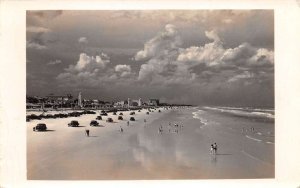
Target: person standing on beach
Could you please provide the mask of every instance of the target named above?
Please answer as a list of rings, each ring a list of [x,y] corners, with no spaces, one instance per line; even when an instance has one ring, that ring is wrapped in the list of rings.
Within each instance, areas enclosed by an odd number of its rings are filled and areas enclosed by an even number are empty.
[[[211,144],[210,153],[210,154],[214,154],[214,148],[213,144]]]
[[[127,121],[127,126],[129,126],[129,121]]]
[[[215,142],[213,145],[214,150],[214,154],[218,153],[217,152],[217,144]]]
[[[89,137],[89,129],[86,129],[85,132],[86,132],[86,136]]]
[[[160,126],[158,131],[160,135],[161,133],[162,135],[163,130],[162,126]]]
[[[123,129],[120,125],[120,132],[123,133]]]

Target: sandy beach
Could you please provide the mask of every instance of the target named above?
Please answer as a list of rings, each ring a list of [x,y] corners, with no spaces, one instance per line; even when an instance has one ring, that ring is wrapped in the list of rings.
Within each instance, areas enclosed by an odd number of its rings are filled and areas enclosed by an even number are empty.
[[[71,118],[34,120],[27,123],[27,179],[32,180],[110,180],[133,179],[188,179],[239,178],[243,179],[250,178],[274,178],[275,167],[274,162],[274,123],[238,117],[210,110],[192,107],[194,108],[161,110],[161,114],[157,110],[146,116],[146,110],[138,111],[134,116],[136,120],[127,126],[127,122],[130,116],[128,111],[124,113],[124,121],[117,120],[117,116],[109,112],[108,116],[114,119],[114,123],[105,123],[106,117],[98,122],[104,127],[90,127],[89,123],[99,115],[99,111],[95,114],[82,115],[81,117]],[[31,128],[40,122],[47,123],[48,132],[33,132]],[[217,155],[210,155],[210,145],[215,142],[219,145]],[[72,120],[78,120],[81,127],[68,127],[67,124]],[[85,135],[85,128],[90,129],[90,138]],[[161,125],[164,130],[159,135],[158,130]],[[176,128],[174,123],[184,126]],[[121,126],[125,132],[119,132]],[[147,122],[143,123],[145,118]]]

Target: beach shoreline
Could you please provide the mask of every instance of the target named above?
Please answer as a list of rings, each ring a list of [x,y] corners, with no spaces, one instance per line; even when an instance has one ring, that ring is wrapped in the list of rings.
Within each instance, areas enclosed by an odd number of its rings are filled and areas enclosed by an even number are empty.
[[[158,179],[223,179],[274,178],[274,137],[267,137],[267,132],[274,132],[274,126],[270,123],[256,122],[215,113],[208,111],[200,112],[199,108],[191,107],[189,108],[174,108],[168,110],[161,108],[161,113],[156,110],[147,115],[145,109],[135,114],[136,122],[131,122],[127,127],[127,121],[130,117],[129,112],[123,112],[125,120],[108,123],[103,120],[98,122],[105,127],[90,127],[89,122],[99,114],[88,114],[77,118],[34,120],[27,123],[27,178],[31,180],[95,180]],[[43,120],[47,125],[50,132],[33,132],[32,127]],[[210,155],[210,145],[216,141],[219,147],[217,155]],[[68,127],[67,123],[73,119],[77,119],[82,127]],[[255,132],[241,132],[245,127],[249,131],[251,127],[255,127]],[[86,137],[84,131],[87,127],[90,131],[91,137]],[[117,116],[110,113],[107,115],[115,120]],[[121,126],[125,132],[119,132]],[[163,131],[159,133],[160,126]]]

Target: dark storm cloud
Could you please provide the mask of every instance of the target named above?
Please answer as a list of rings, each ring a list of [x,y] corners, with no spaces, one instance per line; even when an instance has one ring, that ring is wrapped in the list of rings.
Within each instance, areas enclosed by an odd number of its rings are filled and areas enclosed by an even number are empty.
[[[27,72],[32,76],[27,78],[27,91],[33,93],[46,82],[51,81],[45,92],[55,91],[59,88],[61,94],[81,91],[88,97],[112,100],[141,97],[145,99],[152,97],[156,97],[168,102],[197,103],[195,104],[274,105],[274,93],[273,11],[216,11],[87,11],[39,12],[27,13],[27,59],[29,59]],[[52,69],[51,73],[47,72],[47,67]],[[38,82],[39,77],[43,77],[42,82]]]

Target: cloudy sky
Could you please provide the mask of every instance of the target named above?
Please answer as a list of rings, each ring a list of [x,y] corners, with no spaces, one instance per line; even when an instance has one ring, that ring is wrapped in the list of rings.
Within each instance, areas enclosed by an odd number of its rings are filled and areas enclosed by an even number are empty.
[[[26,47],[27,53],[26,61],[27,69],[27,94],[43,96],[50,94],[72,94],[76,96],[81,91],[84,98],[91,98],[105,100],[120,100],[128,98],[141,98],[145,100],[149,98],[158,98],[163,102],[214,105],[270,106],[274,106],[274,16],[272,10],[221,10],[207,11],[203,10],[175,11],[28,11],[26,19],[27,25],[26,31],[27,37]]]

